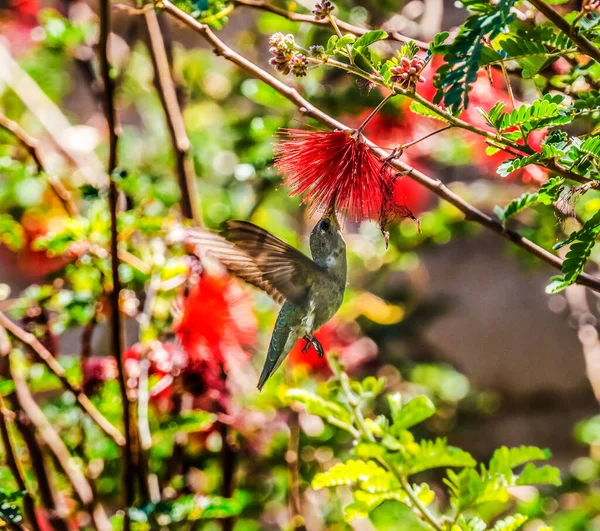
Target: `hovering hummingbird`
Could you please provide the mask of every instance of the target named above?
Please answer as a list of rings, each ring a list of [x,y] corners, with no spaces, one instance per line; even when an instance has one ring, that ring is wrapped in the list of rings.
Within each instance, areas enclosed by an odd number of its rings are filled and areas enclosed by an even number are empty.
[[[321,358],[324,354],[323,348],[313,334],[335,314],[341,305],[345,291],[347,270],[346,257],[346,248],[334,208],[330,207],[315,226],[310,235],[310,246],[312,259],[260,227],[246,221],[228,221],[220,235],[196,228],[190,229],[188,241],[196,246],[198,252],[214,256],[226,266],[231,273],[266,292],[276,301],[283,304],[276,321],[264,366],[258,384],[260,391],[268,379],[277,369],[300,338],[305,339],[304,352],[312,345]]]

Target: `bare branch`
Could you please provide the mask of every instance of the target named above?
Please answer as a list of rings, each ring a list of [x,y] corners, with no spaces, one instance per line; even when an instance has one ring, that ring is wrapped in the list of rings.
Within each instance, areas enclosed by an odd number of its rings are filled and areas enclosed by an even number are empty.
[[[69,451],[40,408],[35,401],[23,377],[12,371],[12,375],[19,403],[25,413],[35,427],[47,447],[51,451],[60,467],[68,479],[72,486],[74,493],[93,518],[97,529],[101,531],[110,531],[112,527],[104,509],[94,498],[92,488],[85,476],[75,464]]]
[[[49,174],[45,169],[38,148],[39,142],[24,130],[15,122],[0,113],[0,127],[11,133],[23,146],[29,153],[36,165],[38,173],[43,172],[47,175],[47,179],[54,193],[61,203],[68,214],[72,217],[78,215],[78,210],[71,193],[63,184],[58,177]]]
[[[197,193],[193,163],[189,156],[190,142],[186,132],[180,108],[164,42],[155,10],[145,10],[144,15],[147,27],[150,43],[149,49],[155,72],[157,88],[163,108],[172,142],[181,197],[181,209],[184,217],[193,220],[196,225],[201,224],[201,218],[198,214],[196,206]]]
[[[28,489],[24,479],[25,475],[22,466],[15,453],[13,442],[8,429],[8,424],[14,419],[14,414],[6,409],[2,396],[0,394],[0,431],[5,451],[7,464],[17,484],[17,488],[25,493],[23,497],[23,506],[26,517],[34,531],[41,531],[36,518],[33,497]],[[6,357],[1,361],[7,363],[8,359]]]
[[[315,119],[332,129],[351,130],[349,127],[317,108],[300,95],[297,90],[289,87],[267,72],[233,50],[217,37],[208,26],[199,23],[192,17],[180,10],[168,0],[157,1],[157,6],[163,8],[174,17],[194,30],[212,45],[215,53],[230,61],[270,86],[297,106],[299,111],[304,115]],[[397,169],[430,190],[442,199],[453,205],[465,215],[466,220],[472,221],[481,225],[506,239],[555,268],[562,269],[562,260],[556,256],[516,232],[507,229],[496,219],[484,213],[454,193],[438,179],[429,176],[419,171],[400,160],[394,160],[390,163]],[[577,279],[578,283],[600,292],[600,279],[583,272]],[[367,139],[367,143],[380,158],[385,159],[387,155],[386,151]]]
[[[293,21],[309,23],[320,26],[329,26],[330,22],[328,18],[322,19],[316,19],[314,15],[300,14],[276,7],[265,1],[261,0],[234,0],[235,6],[245,6],[273,13]],[[356,26],[334,17],[332,17],[337,27],[356,36],[360,36],[370,31],[370,29]],[[417,44],[422,50],[428,50],[429,43],[405,36],[395,30],[391,30],[386,33],[388,33],[387,39],[404,43],[411,40]]]
[[[74,394],[81,409],[89,415],[104,432],[116,442],[119,446],[123,446],[125,443],[123,436],[98,410],[79,386],[71,383],[66,376],[65,371],[55,358],[34,335],[24,330],[8,318],[4,313],[0,312],[0,327],[4,328],[20,341],[31,348],[31,349],[37,356],[59,379],[64,388]]]
[[[130,527],[129,508],[133,506],[135,495],[135,484],[133,480],[136,468],[134,458],[135,425],[133,421],[133,405],[129,399],[127,392],[124,359],[123,360],[125,341],[122,318],[119,301],[121,290],[121,283],[119,275],[118,234],[117,222],[118,192],[113,176],[117,166],[117,150],[118,136],[114,95],[115,85],[110,73],[109,52],[108,48],[111,22],[111,6],[110,0],[100,0],[100,25],[99,56],[101,71],[104,87],[104,109],[109,131],[109,156],[107,172],[109,177],[109,191],[111,268],[112,272],[112,291],[110,295],[112,344],[114,355],[117,361],[119,386],[123,408],[123,421],[125,433],[124,462],[122,481],[125,507],[124,530],[128,531]]]

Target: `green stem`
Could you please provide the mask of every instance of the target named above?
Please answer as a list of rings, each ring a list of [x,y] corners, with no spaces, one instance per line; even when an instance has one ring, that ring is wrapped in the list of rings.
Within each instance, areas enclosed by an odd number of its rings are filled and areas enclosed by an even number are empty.
[[[377,106],[363,122],[357,130],[358,133],[362,132],[366,126],[370,121],[385,105],[390,99],[397,94],[391,93],[382,100]]]

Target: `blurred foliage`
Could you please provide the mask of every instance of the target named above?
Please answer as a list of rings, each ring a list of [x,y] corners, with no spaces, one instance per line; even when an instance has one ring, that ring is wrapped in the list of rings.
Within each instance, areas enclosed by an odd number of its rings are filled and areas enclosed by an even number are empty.
[[[134,529],[216,529],[219,520],[235,518],[235,531],[294,528],[287,508],[294,488],[324,529],[349,529],[353,520],[367,517],[376,529],[468,531],[529,529],[594,530],[600,513],[599,419],[584,420],[574,428],[577,440],[589,447],[589,456],[577,458],[562,475],[552,466],[531,463],[549,459],[550,452],[533,447],[499,448],[482,464],[467,452],[447,443],[461,430],[463,413],[482,419],[497,412],[502,397],[473,387],[466,377],[449,364],[415,362],[400,354],[399,342],[408,353],[420,346],[418,332],[446,310],[405,279],[425,279],[422,251],[478,232],[454,207],[440,202],[406,176],[398,180],[398,194],[420,218],[420,231],[410,219],[393,226],[388,250],[375,222],[345,223],[350,282],[338,318],[318,336],[331,355],[338,354],[347,372],[332,358],[332,369],[310,352],[288,361],[260,395],[253,389],[277,310],[264,293],[251,292],[258,339],[242,348],[250,362],[236,360],[221,389],[222,374],[207,387],[202,360],[178,352],[177,324],[192,287],[210,267],[190,255],[178,206],[180,197],[170,139],[161,102],[155,90],[153,65],[143,40],[126,37],[115,44],[114,73],[122,132],[119,142],[120,169],[113,175],[122,208],[118,215],[121,297],[131,345],[125,361],[128,391],[140,417],[147,407],[147,472],[159,490],[159,500],[140,497],[127,513]],[[547,23],[527,26],[509,13],[515,2],[467,1],[462,3],[472,14],[454,41],[446,31],[436,36],[425,54],[413,42],[392,50],[382,30],[338,38],[329,28],[298,24],[271,13],[261,13],[226,40],[260,64],[266,63],[269,37],[276,32],[293,33],[299,54],[318,44],[324,53],[360,65],[389,87],[408,59],[423,57],[425,82],[414,76],[404,88],[426,94],[424,103],[399,95],[367,127],[367,135],[390,151],[438,128],[448,110],[519,145],[539,143],[534,153],[516,158],[454,130],[406,149],[402,159],[419,168],[447,169],[472,164],[485,177],[497,171],[504,179],[450,180],[448,186],[466,200],[489,212],[546,248],[570,245],[562,276],[548,287],[555,292],[573,283],[588,261],[599,262],[596,239],[600,228],[598,191],[534,173],[533,166],[556,162],[594,183],[598,180],[599,65],[575,60],[559,71],[552,66],[564,55],[571,58],[575,44]],[[7,301],[11,316],[56,356],[69,381],[82,386],[102,415],[122,430],[122,400],[110,348],[105,344],[112,288],[109,253],[110,223],[106,190],[89,181],[56,141],[90,158],[107,156],[94,46],[99,28],[94,14],[84,10],[66,17],[55,10],[41,10],[33,27],[27,29],[27,46],[15,51],[21,67],[75,126],[64,139],[50,139],[36,115],[10,86],[1,87],[1,111],[40,139],[48,172],[39,172],[26,149],[4,130],[0,130],[0,258],[18,285],[29,285]],[[206,50],[172,38],[173,72],[189,137],[203,222],[211,229],[232,218],[251,220],[297,247],[304,247],[311,222],[303,205],[286,194],[272,165],[272,145],[281,127],[312,125],[279,93]],[[22,372],[50,422],[108,510],[115,530],[123,528],[124,512],[118,510],[123,474],[120,448],[81,410],[58,378],[31,350],[12,338],[11,368]],[[356,125],[382,100],[380,90],[324,67],[312,69],[294,84],[317,106]],[[387,1],[339,2],[335,15],[356,25],[381,25],[399,6]],[[177,0],[176,5],[217,30],[238,16],[233,2]],[[6,465],[0,465],[0,519],[8,524],[21,521],[22,497]],[[513,110],[502,81],[484,85],[502,63],[522,76],[522,92],[540,91]],[[91,529],[90,517],[76,499],[68,478],[51,463],[56,486],[68,501],[71,523],[79,529]],[[17,430],[11,430],[27,481],[37,500],[36,476],[26,444]],[[80,214],[69,217],[54,193],[49,175],[59,179],[75,196]],[[223,471],[228,449],[236,455],[234,490],[225,494]],[[597,42],[596,13],[574,20],[582,34]],[[16,386],[2,368],[0,394],[11,402]],[[59,353],[59,339],[81,337],[78,347]],[[554,211],[561,206],[565,222],[557,225]],[[447,109],[431,103],[437,90]],[[210,333],[210,323],[198,323],[198,333]],[[296,8],[292,2],[273,2],[284,9]]]

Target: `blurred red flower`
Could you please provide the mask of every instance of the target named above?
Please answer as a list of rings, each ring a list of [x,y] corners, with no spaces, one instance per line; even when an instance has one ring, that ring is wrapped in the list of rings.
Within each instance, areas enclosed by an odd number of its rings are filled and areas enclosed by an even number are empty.
[[[8,0],[9,7],[4,10],[0,9],[0,33],[5,37],[8,44],[12,51],[17,52],[22,50],[31,44],[32,40],[31,35],[33,28],[37,26],[37,16],[39,9],[39,5],[38,0]]]
[[[396,172],[377,157],[365,143],[361,135],[348,131],[336,131],[330,132],[289,129],[282,132],[283,139],[275,148],[276,167],[284,175],[284,184],[290,187],[292,196],[303,195],[305,201],[310,199],[313,210],[325,210],[335,201],[336,209],[343,215],[354,221],[373,219],[378,220],[383,227],[389,219],[413,216],[406,206],[395,202],[394,187]]]
[[[349,371],[376,356],[377,352],[377,345],[369,338],[361,336],[356,322],[344,322],[334,319],[324,325],[314,335],[320,342],[327,355],[336,353]],[[326,357],[320,358],[312,345],[307,351],[303,352],[304,340],[300,339],[289,353],[288,362],[291,366],[304,367],[314,373],[326,376],[332,375]]]
[[[242,347],[254,343],[257,333],[257,322],[254,314],[250,295],[242,289],[237,280],[223,271],[209,271],[205,268],[200,275],[199,281],[191,289],[183,303],[181,315],[174,327],[175,334],[191,361],[203,360],[212,361],[224,365],[247,360],[247,355]]]
[[[85,393],[89,395],[97,393],[105,381],[116,379],[118,374],[117,369],[117,364],[115,358],[110,356],[99,356],[95,357],[84,358],[82,362],[83,382],[83,389]]]

